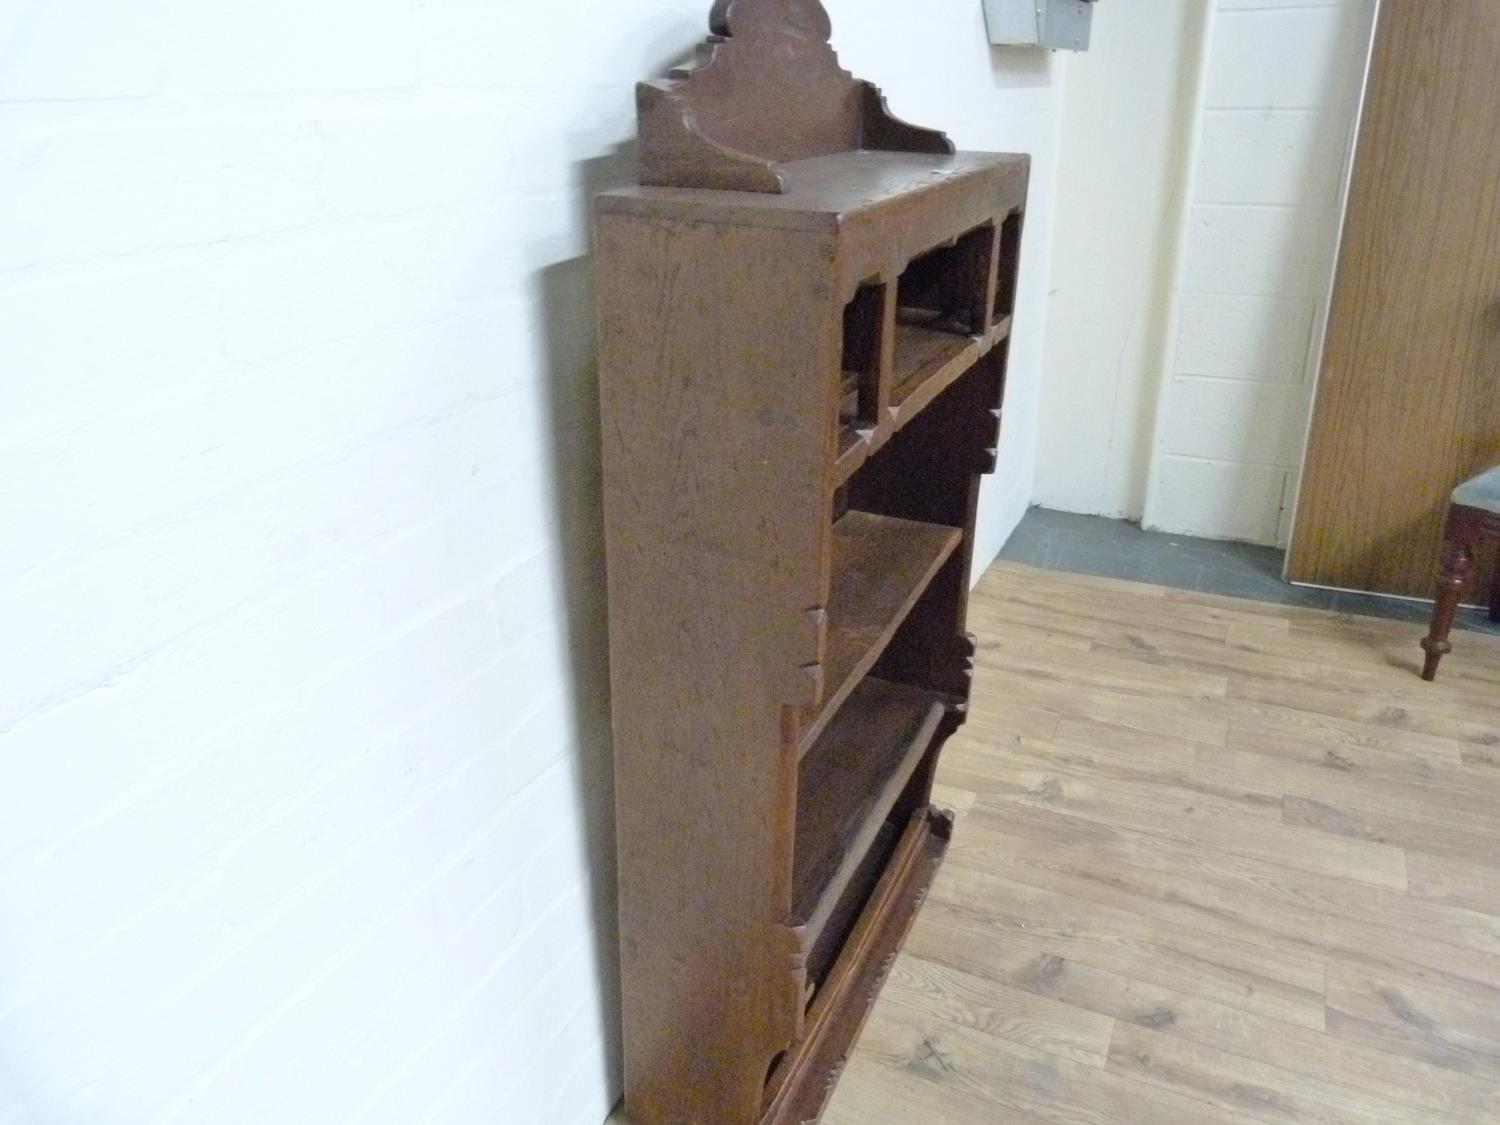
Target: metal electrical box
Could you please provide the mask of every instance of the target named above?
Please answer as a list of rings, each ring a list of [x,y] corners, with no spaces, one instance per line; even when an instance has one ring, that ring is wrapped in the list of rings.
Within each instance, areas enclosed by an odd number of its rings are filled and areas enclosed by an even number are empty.
[[[1030,45],[1082,51],[1088,49],[1094,0],[983,0],[991,44]]]

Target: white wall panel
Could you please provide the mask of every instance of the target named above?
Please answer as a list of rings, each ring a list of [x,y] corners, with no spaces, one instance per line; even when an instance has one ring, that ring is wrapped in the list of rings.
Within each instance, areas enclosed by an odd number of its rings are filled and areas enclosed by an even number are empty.
[[[1273,544],[1280,542],[1286,521],[1282,510],[1298,463],[1310,404],[1310,386],[1337,246],[1342,185],[1351,146],[1375,0],[1345,0],[1339,3],[1233,3],[1217,0],[1208,39],[1203,99],[1191,167],[1191,199],[1173,302],[1173,334],[1162,378],[1144,524],[1172,532]]]
[[[1198,0],[1113,0],[1097,5],[1090,51],[1068,56],[1041,413],[1034,499],[1044,506],[1072,511],[1138,517],[1144,497],[1157,383],[1161,367],[1192,111],[1191,91],[1201,43],[1203,6]]]
[[[1282,503],[1288,480],[1288,471],[1269,466],[1162,455],[1157,466],[1161,491],[1156,526],[1210,538],[1265,543],[1275,542],[1280,528]]]
[[[1218,7],[1210,42],[1204,108],[1256,109],[1274,110],[1340,107],[1350,99],[1350,81],[1362,69],[1366,46],[1359,33],[1359,23],[1367,21],[1367,0],[1345,0],[1318,6],[1291,6],[1240,10]]]
[[[1248,379],[1278,383],[1301,383],[1304,379],[1316,312],[1313,302],[1282,297],[1195,293],[1181,294],[1176,337],[1176,369],[1179,374]]]
[[[1299,384],[1285,384],[1179,375],[1174,378],[1162,447],[1167,454],[1237,462],[1283,465],[1297,456],[1301,436],[1300,421],[1306,417],[1306,390]]]
[[[1341,123],[1316,110],[1249,110],[1209,110],[1203,117],[1196,198],[1200,203],[1253,204],[1284,206],[1331,206],[1337,203],[1347,150],[1339,131]]]

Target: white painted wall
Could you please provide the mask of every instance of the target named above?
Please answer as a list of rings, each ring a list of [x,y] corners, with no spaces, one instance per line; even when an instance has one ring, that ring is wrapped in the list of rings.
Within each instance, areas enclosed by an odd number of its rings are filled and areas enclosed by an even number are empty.
[[[1040,448],[1033,499],[1043,507],[1137,519],[1143,506],[1157,392],[1192,124],[1192,90],[1202,47],[1204,0],[1110,0],[1097,5],[1090,51],[1066,57],[1066,77],[1040,421]]]
[[[1216,0],[1208,45],[1183,251],[1176,276],[1171,350],[1161,389],[1145,526],[1192,535],[1275,544],[1286,541],[1337,245],[1345,166],[1351,149],[1375,0]]]
[[[1062,510],[1143,519],[1147,526],[1188,534],[1271,543],[1283,541],[1308,412],[1339,227],[1342,175],[1349,154],[1374,0],[1115,0],[1098,6],[1091,51],[1067,59],[1035,502]]]
[[[0,637],[0,1123],[38,1125],[600,1122],[616,1093],[609,782],[586,198],[631,176],[632,83],[682,57],[703,34],[708,0],[527,4],[489,0],[26,1],[5,6],[0,30]],[[950,128],[965,146],[1034,149],[1038,160],[1000,476],[984,495],[986,558],[1030,499],[1059,88],[1047,55],[991,56],[976,2],[831,2],[846,63],[884,83],[898,112]]]

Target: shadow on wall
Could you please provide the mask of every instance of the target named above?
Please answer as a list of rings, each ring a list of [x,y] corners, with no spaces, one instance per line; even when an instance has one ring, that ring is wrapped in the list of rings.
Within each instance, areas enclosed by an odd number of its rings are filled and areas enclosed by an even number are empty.
[[[533,273],[532,282],[542,318],[543,376],[547,384],[547,468],[556,516],[561,565],[558,579],[566,610],[577,766],[577,800],[589,869],[592,951],[600,993],[597,1023],[606,1037],[609,1096],[617,1099],[623,1087],[613,746],[611,728],[607,596],[601,477],[601,425],[598,388],[597,307],[593,257],[586,255],[545,265]],[[638,184],[639,146],[633,139],[602,155],[579,160],[574,167],[571,230],[592,232],[592,198],[601,192]],[[692,60],[702,34],[697,24],[674,24],[647,48],[640,75],[662,75]],[[574,1088],[561,1091],[557,1110],[588,1100],[598,1091],[574,1069],[567,1080]]]
[[[608,1035],[611,1090],[621,1087],[619,1025],[620,1017],[615,860],[614,769],[610,723],[607,605],[601,479],[594,259],[584,256],[547,265],[533,275],[542,315],[548,402],[548,470],[555,507],[562,564],[559,580],[565,603],[579,765],[577,774],[589,871],[594,952],[601,997],[599,1023]],[[599,192],[637,183],[638,154],[632,141],[608,155],[578,162],[575,186],[576,229],[591,229],[591,198]]]

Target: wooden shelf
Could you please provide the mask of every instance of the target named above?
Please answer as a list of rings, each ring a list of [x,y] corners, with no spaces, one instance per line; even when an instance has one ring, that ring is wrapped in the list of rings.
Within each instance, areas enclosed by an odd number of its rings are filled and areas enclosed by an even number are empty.
[[[849,1056],[858,1033],[876,998],[946,852],[952,828],[951,814],[938,812],[929,806],[918,810],[902,831],[901,838],[832,971],[808,1009],[803,1037],[795,1044],[770,1079],[761,1125],[798,1125],[818,1119]]]
[[[939,339],[908,345],[907,357],[923,354],[930,358],[905,374],[905,380],[897,386],[881,423],[870,430],[841,426],[832,479],[835,486],[842,485],[869,460],[872,455],[992,350],[1006,342],[1011,334],[1012,319],[1009,315],[998,318],[991,329],[982,336],[964,337],[921,327],[898,327],[898,358],[901,354],[900,342],[903,333]]]
[[[824,668],[824,693],[821,705],[805,711],[801,750],[807,754],[827,723],[871,667],[935,575],[962,541],[962,529],[850,510],[833,525],[831,586],[828,600]]]
[[[885,435],[887,439],[928,406],[940,394],[971,369],[978,360],[989,351],[992,345],[992,338],[987,335],[972,337],[946,337],[950,340],[957,340],[962,346],[942,353],[941,362],[935,362],[919,369],[895,390],[886,420]],[[930,335],[945,335],[931,331]]]
[[[933,692],[868,677],[859,684],[802,761],[799,772],[797,826],[794,850],[793,914],[805,924],[804,947],[813,946],[835,910],[850,879],[866,855],[929,744],[946,709],[942,697]]]
[[[978,341],[976,337],[923,324],[897,321],[893,367],[893,404],[899,404],[923,383],[952,363],[968,349],[976,347]]]

